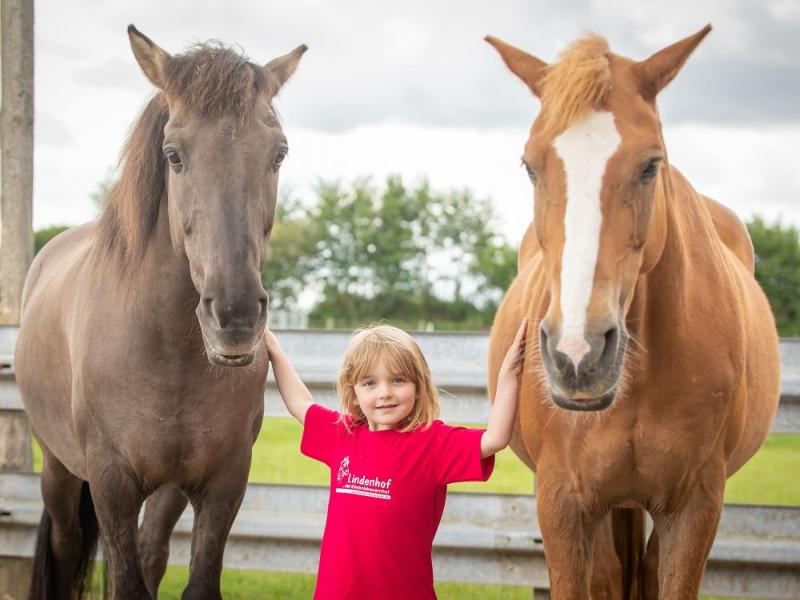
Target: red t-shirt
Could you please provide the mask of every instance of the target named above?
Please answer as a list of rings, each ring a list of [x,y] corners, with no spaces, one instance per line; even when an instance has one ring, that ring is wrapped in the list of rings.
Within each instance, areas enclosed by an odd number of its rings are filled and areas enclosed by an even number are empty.
[[[367,426],[356,427],[349,433],[336,412],[315,403],[307,411],[301,445],[301,453],[329,465],[331,472],[331,488],[314,599],[400,600],[435,599],[431,558],[432,544],[445,505],[447,484],[462,481],[486,481],[492,473],[494,456],[484,459],[480,458],[480,441],[483,430],[449,426],[437,420],[428,428],[419,428],[405,433],[394,430],[370,431]]]

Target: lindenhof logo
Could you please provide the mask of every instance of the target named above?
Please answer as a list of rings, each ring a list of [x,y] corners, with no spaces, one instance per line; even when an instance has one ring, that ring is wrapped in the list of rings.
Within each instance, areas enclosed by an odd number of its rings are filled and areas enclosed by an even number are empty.
[[[350,456],[345,456],[340,463],[337,474],[337,483],[335,491],[338,493],[354,495],[385,500],[391,500],[391,492],[392,478],[382,479],[379,477],[372,477],[357,473],[352,473],[350,469]]]

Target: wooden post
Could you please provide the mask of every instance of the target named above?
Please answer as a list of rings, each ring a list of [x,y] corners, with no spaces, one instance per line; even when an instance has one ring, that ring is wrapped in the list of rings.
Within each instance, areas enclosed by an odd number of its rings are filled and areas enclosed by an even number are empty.
[[[0,7],[0,32],[2,80],[2,103],[0,109],[0,164],[2,181],[0,191],[0,319],[7,323],[19,324],[23,281],[33,256],[32,206],[33,166],[33,117],[34,65],[33,31],[34,11],[33,0],[2,0]],[[32,454],[30,430],[24,413],[16,411],[0,411],[0,470],[32,471]],[[31,560],[0,558],[0,598],[4,594],[18,600],[26,597],[30,578]]]

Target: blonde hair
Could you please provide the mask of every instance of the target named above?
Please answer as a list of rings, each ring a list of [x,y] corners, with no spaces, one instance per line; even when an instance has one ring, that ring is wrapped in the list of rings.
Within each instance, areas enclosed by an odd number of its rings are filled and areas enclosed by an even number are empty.
[[[421,350],[415,340],[407,333],[393,326],[381,324],[365,327],[355,332],[345,353],[341,370],[338,378],[337,387],[342,406],[343,420],[348,429],[366,423],[366,417],[359,407],[354,387],[378,359],[385,360],[390,368],[402,374],[416,385],[416,396],[414,405],[403,426],[397,429],[405,433],[421,426],[429,427],[439,416],[439,395],[433,385],[429,366]]]

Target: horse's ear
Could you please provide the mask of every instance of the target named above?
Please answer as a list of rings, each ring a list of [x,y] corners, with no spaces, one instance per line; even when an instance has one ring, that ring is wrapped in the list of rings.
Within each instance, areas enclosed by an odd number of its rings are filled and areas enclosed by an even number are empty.
[[[519,49],[491,36],[486,36],[484,39],[496,49],[509,69],[525,83],[537,97],[541,98],[541,83],[547,71],[547,63]]]
[[[274,96],[294,73],[302,56],[308,48],[304,43],[287,54],[279,57],[272,60],[263,67],[271,87],[270,96]]]
[[[163,90],[165,86],[166,82],[165,72],[167,63],[171,56],[162,49],[146,36],[140,32],[132,24],[128,26],[128,33],[131,46],[134,55],[141,69],[154,86]]]
[[[698,32],[682,40],[659,51],[644,61],[637,63],[636,67],[640,80],[640,91],[646,99],[653,100],[656,96],[678,73],[690,55],[707,34],[711,31],[712,27],[708,24]]]

